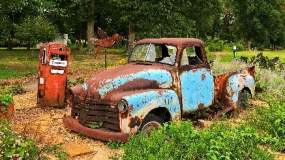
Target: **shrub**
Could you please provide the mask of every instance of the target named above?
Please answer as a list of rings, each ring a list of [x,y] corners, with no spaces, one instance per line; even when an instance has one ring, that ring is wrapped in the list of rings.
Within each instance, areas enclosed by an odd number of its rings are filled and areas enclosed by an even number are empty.
[[[232,127],[225,123],[218,123],[208,129],[200,131],[194,130],[190,122],[181,122],[164,126],[164,128],[154,132],[148,137],[142,134],[137,136],[132,139],[128,143],[124,145],[124,152],[123,159],[193,159],[197,160],[202,159],[272,159],[272,156],[267,152],[258,147],[258,145],[261,141],[260,137],[256,134],[255,130],[244,126],[236,127]]]
[[[0,108],[2,112],[6,112],[7,111],[7,107],[13,102],[13,99],[11,91],[6,88],[2,88],[2,90],[0,87],[0,107],[2,108]]]
[[[215,39],[209,39],[206,44],[206,47],[208,51],[212,52],[223,51],[225,48],[225,41],[221,40],[217,38],[213,38]]]
[[[54,26],[45,19],[42,17],[30,17],[28,18],[27,18],[20,24],[16,27],[16,31],[15,35],[17,39],[18,39],[25,45],[29,48],[40,42],[45,42],[50,41],[55,39],[57,34],[56,29]]]
[[[39,152],[40,152],[38,148],[33,141],[28,139],[24,139],[23,137],[16,135],[12,132],[8,121],[0,121],[0,129],[1,127],[0,136],[0,159],[6,160],[13,159],[39,159]]]
[[[0,94],[0,105],[7,106],[11,104],[13,100],[12,95],[10,94]]]
[[[266,91],[261,94],[257,95],[260,99],[268,100],[269,97],[273,97],[276,99],[274,100],[284,101],[285,99],[285,72],[278,72],[270,70],[259,68],[261,67],[256,67],[256,72],[255,76],[256,82],[256,86],[264,91]]]

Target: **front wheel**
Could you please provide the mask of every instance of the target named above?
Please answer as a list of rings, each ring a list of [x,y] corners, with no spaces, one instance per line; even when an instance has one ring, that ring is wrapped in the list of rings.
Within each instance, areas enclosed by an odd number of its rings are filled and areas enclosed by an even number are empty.
[[[151,113],[147,115],[144,120],[140,128],[141,132],[147,135],[148,135],[154,130],[158,129],[162,126],[163,120],[162,118],[154,114],[151,114]]]

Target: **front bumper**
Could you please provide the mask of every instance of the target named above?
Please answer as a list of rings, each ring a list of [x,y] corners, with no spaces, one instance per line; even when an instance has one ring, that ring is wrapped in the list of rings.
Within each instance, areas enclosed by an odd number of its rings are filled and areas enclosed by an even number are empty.
[[[127,134],[119,132],[114,132],[104,129],[92,129],[84,126],[80,124],[78,120],[73,118],[70,116],[66,117],[64,117],[63,122],[65,127],[71,130],[72,131],[77,132],[86,136],[104,141],[114,141],[123,142],[127,142],[129,138],[129,134]]]

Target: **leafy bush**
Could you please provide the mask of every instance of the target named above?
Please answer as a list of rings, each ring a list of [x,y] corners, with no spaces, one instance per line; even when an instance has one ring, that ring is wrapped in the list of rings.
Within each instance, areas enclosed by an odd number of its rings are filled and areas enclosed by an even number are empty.
[[[81,77],[79,77],[75,79],[68,79],[67,81],[67,85],[68,87],[72,87],[76,85],[84,83],[85,79]]]
[[[23,86],[23,85],[19,83],[14,85],[13,85],[9,87],[8,86],[8,90],[13,94],[11,95],[16,95],[25,93],[26,91]]]
[[[18,39],[25,45],[29,48],[40,42],[45,42],[50,41],[55,39],[57,34],[56,29],[54,26],[45,19],[42,17],[28,17],[30,18],[26,18],[21,24],[16,27],[16,38]]]
[[[1,109],[0,111],[2,112],[6,112],[8,107],[13,101],[13,99],[11,91],[6,88],[2,88],[2,90],[0,87],[0,109]]]
[[[12,132],[8,122],[6,121],[0,121],[0,129],[1,127],[0,136],[0,159],[6,160],[15,159],[39,159],[39,153],[40,151],[36,145],[33,141],[28,139],[24,139],[23,137],[16,135]]]
[[[273,97],[276,99],[274,100],[284,101],[285,99],[285,72],[278,72],[266,69],[263,69],[259,67],[256,67],[256,86],[266,92],[263,93],[256,96],[260,98],[261,99],[268,100],[269,97]]]
[[[280,59],[279,57],[275,57],[271,59],[266,56],[264,56],[262,52],[255,56],[254,56],[250,58],[242,56],[240,57],[240,61],[247,63],[258,65],[260,68],[274,70],[280,71],[284,70],[284,64],[282,64]]]
[[[253,129],[244,126],[236,127],[232,127],[225,123],[219,123],[208,129],[200,131],[194,130],[190,122],[181,122],[168,125],[157,131],[155,131],[148,137],[142,134],[137,136],[132,139],[128,143],[124,145],[124,154],[123,159],[193,159],[197,160],[202,159],[272,159],[272,156],[267,152],[258,147],[258,145],[262,140]]]
[[[215,39],[211,39],[207,41],[206,46],[207,50],[211,52],[222,51],[225,49],[225,41],[221,40],[217,38],[213,38]]]

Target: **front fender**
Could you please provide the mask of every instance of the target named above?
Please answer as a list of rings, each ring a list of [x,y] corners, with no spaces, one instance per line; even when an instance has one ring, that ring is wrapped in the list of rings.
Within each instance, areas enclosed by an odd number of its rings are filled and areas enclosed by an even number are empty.
[[[141,120],[143,120],[148,113],[157,108],[166,108],[169,112],[171,116],[171,120],[175,118],[180,117],[180,106],[179,99],[175,91],[166,89],[159,89],[155,90],[150,90],[142,91],[128,95],[127,95],[121,98],[127,101],[131,109],[130,114],[131,117],[122,120],[121,125],[122,130],[127,133],[130,132],[129,123],[129,118],[137,118]],[[137,130],[139,126],[135,126],[138,127],[134,130]]]
[[[170,113],[172,118],[175,118],[180,112],[180,106],[178,97],[175,91],[171,90],[150,90],[148,91],[142,92],[123,97],[128,103],[131,107],[132,109],[131,113],[133,116],[137,116],[143,119],[151,110],[161,107],[167,108]]]

